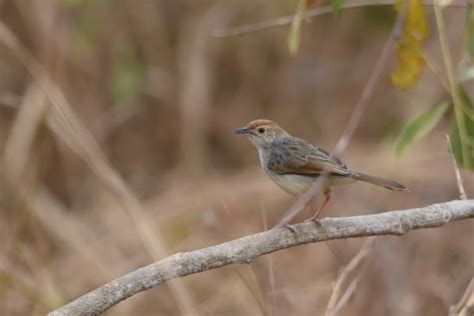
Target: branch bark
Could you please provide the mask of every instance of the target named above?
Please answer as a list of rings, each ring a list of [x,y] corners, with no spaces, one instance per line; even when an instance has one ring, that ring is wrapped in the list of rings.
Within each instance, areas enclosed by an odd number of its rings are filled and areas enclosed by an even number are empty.
[[[403,235],[411,230],[438,227],[442,226],[452,221],[470,218],[474,218],[474,200],[455,201],[432,205],[427,207],[359,216],[321,219],[321,226],[316,226],[313,222],[295,224],[295,234],[284,228],[279,228],[251,235],[217,245],[189,252],[178,253],[159,261],[131,272],[80,297],[66,305],[48,314],[49,316],[76,315],[98,315],[127,298],[137,293],[151,288],[172,279],[221,267],[227,265],[249,263],[257,257],[280,250],[305,244],[335,239],[362,237],[381,235]]]

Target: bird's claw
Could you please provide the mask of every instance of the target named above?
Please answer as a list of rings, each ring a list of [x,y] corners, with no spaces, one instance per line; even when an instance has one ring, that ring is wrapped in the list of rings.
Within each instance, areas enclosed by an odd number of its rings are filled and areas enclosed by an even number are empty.
[[[316,226],[320,227],[322,225],[320,220],[316,218],[310,218],[308,219],[307,219],[303,222],[313,222]]]
[[[288,229],[289,230],[291,231],[289,232],[296,233],[296,229],[294,225],[288,224],[287,223],[284,227]]]

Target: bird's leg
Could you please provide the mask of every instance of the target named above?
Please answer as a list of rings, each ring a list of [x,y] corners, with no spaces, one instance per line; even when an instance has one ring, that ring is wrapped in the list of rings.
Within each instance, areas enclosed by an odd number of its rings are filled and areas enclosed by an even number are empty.
[[[319,208],[314,214],[311,218],[307,219],[306,222],[311,221],[315,222],[316,224],[320,224],[319,220],[317,218],[321,213],[325,207],[326,207],[330,200],[332,196],[332,192],[329,187],[324,190],[324,195],[325,197],[323,202]]]
[[[305,204],[305,208],[308,208],[311,217],[315,212],[315,208],[317,205],[317,198],[315,195],[310,201]],[[290,232],[295,233],[296,233],[296,229],[294,225],[290,224],[287,224],[283,226],[288,229]],[[319,211],[320,210],[316,211],[319,212]]]

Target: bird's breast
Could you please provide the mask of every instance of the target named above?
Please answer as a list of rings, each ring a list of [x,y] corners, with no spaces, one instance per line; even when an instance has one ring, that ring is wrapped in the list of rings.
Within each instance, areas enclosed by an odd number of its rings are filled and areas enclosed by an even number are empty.
[[[266,169],[267,174],[273,181],[276,184],[282,189],[290,194],[296,196],[300,196],[304,194],[310,187],[314,181],[315,181],[316,177],[300,175],[290,174],[279,174],[272,171]]]
[[[311,176],[292,174],[280,174],[270,170],[264,168],[266,173],[271,179],[276,184],[282,189],[288,193],[296,196],[300,196],[304,194],[318,178],[320,176]],[[322,186],[329,187],[348,184],[355,182],[356,180],[352,177],[336,175],[329,175]]]

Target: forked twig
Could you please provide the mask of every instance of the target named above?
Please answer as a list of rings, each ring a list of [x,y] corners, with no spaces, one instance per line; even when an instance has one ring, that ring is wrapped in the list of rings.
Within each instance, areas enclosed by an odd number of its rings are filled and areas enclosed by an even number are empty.
[[[347,288],[343,293],[344,286],[347,282],[352,274],[359,268],[364,260],[370,253],[372,249],[372,246],[375,240],[373,236],[365,241],[359,252],[352,259],[347,266],[343,269],[335,283],[331,296],[329,300],[325,315],[328,316],[335,316],[337,313],[348,300],[352,294],[355,289],[358,282],[358,276],[354,277],[353,281]]]
[[[234,267],[234,270],[246,288],[251,294],[251,295],[254,299],[262,315],[265,316],[269,315],[266,309],[265,303],[259,287],[254,276],[255,276],[249,265],[249,272],[251,276],[251,281],[247,280],[244,275],[242,271],[240,271],[238,267]]]
[[[471,316],[474,311],[474,278],[471,278],[471,280],[458,303],[450,307],[449,312],[449,316]]]
[[[334,307],[332,315],[336,315],[349,300],[351,298],[355,291],[360,280],[360,276],[358,274],[352,281],[348,287],[347,288],[343,295],[340,299],[335,307]]]

